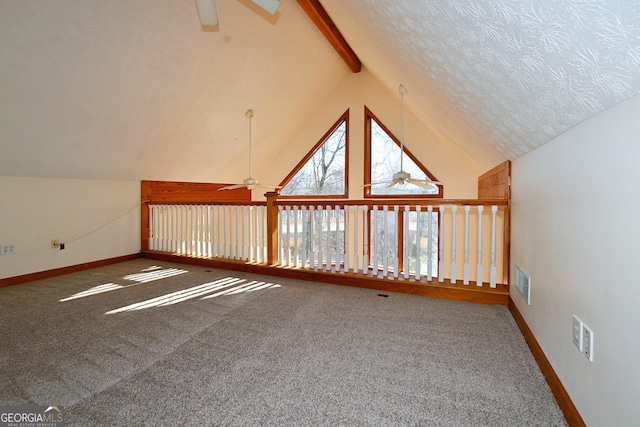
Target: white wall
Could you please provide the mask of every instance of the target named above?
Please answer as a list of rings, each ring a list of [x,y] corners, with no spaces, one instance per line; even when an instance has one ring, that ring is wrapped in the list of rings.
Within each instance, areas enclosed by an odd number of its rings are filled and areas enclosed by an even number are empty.
[[[304,123],[279,153],[273,153],[271,158],[254,157],[254,169],[262,182],[278,184],[300,160],[319,140],[346,110],[350,109],[349,198],[354,199],[363,199],[364,151],[364,106],[368,107],[396,136],[400,136],[400,95],[398,91],[392,92],[385,87],[367,70],[363,69],[360,73],[347,75],[317,108],[311,119]],[[445,186],[444,198],[477,198],[477,177],[485,172],[468,155],[453,145],[441,141],[433,131],[416,117],[405,105],[405,145]],[[413,95],[408,87],[409,92],[405,97],[405,101]]]
[[[17,254],[0,256],[0,278],[10,277],[136,253],[140,251],[140,181],[108,181],[7,177],[0,177],[0,243],[16,243]],[[65,250],[50,249],[51,238],[67,242]],[[92,234],[73,242],[68,242],[112,221],[114,221]],[[113,220],[130,210],[127,214],[118,219]]]
[[[511,291],[512,297],[560,378],[586,423],[591,426],[637,426],[640,419],[640,407],[638,403],[640,338],[640,285],[638,278],[640,227],[640,95],[635,97],[585,122],[538,149],[514,161],[512,175],[512,260],[531,275],[531,306],[527,304],[514,286]],[[572,343],[572,314],[578,315],[595,333],[594,362],[589,362]]]

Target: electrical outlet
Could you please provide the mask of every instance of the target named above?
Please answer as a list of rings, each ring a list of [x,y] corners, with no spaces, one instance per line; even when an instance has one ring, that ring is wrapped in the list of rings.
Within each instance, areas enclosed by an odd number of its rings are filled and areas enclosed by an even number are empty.
[[[582,352],[583,350],[583,322],[575,315],[573,315],[573,333],[572,340],[574,345]]]
[[[582,351],[589,361],[593,362],[594,338],[594,334],[590,328],[583,324],[583,347]]]
[[[16,252],[16,247],[15,243],[7,243],[9,244],[4,244],[0,245],[0,255],[6,255],[15,254]]]
[[[516,265],[515,279],[515,283],[516,287],[525,299],[528,305],[530,303],[530,290],[531,278],[520,266]]]
[[[58,239],[52,239],[51,242],[51,248],[54,249],[59,249],[60,243]]]

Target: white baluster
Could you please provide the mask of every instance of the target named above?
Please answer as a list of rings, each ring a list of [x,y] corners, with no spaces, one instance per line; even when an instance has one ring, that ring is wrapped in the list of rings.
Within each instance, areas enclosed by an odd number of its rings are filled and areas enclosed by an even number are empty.
[[[165,205],[161,207],[160,212],[160,228],[159,232],[160,236],[160,243],[161,251],[166,251],[167,249],[166,232],[166,215],[165,213],[166,209],[166,205]]]
[[[201,205],[194,205],[195,218],[194,223],[195,227],[194,228],[195,233],[194,234],[194,239],[196,243],[195,246],[197,256],[201,255]]]
[[[482,217],[484,206],[480,205],[477,207],[478,211],[478,244],[477,248],[478,257],[476,278],[476,282],[477,286],[482,286],[483,280],[482,254]]]
[[[172,237],[173,241],[171,247],[172,252],[176,253],[180,253],[181,246],[180,243],[180,233],[181,229],[180,214],[180,205],[171,205],[173,221],[172,222]]]
[[[258,214],[259,208],[258,206],[252,206],[251,210],[253,217],[253,226],[252,230],[253,236],[253,240],[251,240],[252,251],[251,254],[251,262],[258,263],[258,257],[260,245],[260,224],[257,220],[260,218]]]
[[[498,206],[494,205],[492,207],[492,223],[491,246],[491,256],[490,279],[490,288],[496,288],[496,231],[497,233],[496,224],[496,218]]]
[[[183,255],[189,255],[190,249],[190,241],[189,237],[190,225],[190,218],[191,210],[190,205],[183,205],[183,219],[184,223],[183,228]]]
[[[158,251],[162,251],[163,250],[162,241],[163,236],[162,235],[162,212],[163,206],[159,205],[156,210],[156,227],[155,225],[156,246]]]
[[[267,229],[266,206],[260,206],[261,218],[261,224],[262,246],[261,244],[262,251],[261,260],[263,264],[267,264],[267,243],[266,239]]]
[[[453,219],[452,224],[452,257],[451,270],[451,274],[450,283],[455,284],[457,280],[456,275],[457,277],[456,258],[456,235],[457,205],[452,205],[452,215]]]
[[[279,216],[278,238],[279,244],[279,250],[280,254],[279,259],[279,265],[285,265],[286,258],[285,257],[285,253],[284,236],[283,238],[284,232],[284,217],[283,219],[284,213],[283,206],[278,206]]]
[[[221,253],[221,249],[220,245],[221,241],[221,233],[220,229],[221,225],[220,210],[220,205],[214,205],[214,211],[213,216],[214,226],[216,231],[214,234],[214,243],[215,241],[214,250],[214,257],[220,257]]]
[[[164,211],[167,207],[163,205],[161,205],[158,210],[158,236],[159,250],[161,251],[165,251],[164,232],[164,228],[165,218]]]
[[[351,249],[349,245],[350,240],[349,237],[349,221],[350,213],[349,215],[350,206],[346,205],[343,210],[344,214],[344,244],[343,248],[344,252],[344,261],[343,268],[341,269],[341,273],[349,272],[350,259],[351,253]]]
[[[398,219],[399,221],[399,206],[394,204],[394,234],[393,257],[393,276],[396,280],[399,276],[399,231],[400,233]]]
[[[409,249],[410,249],[409,228],[410,206],[405,204],[405,208],[403,212],[403,222],[404,226],[403,241],[404,245],[403,252],[404,279],[408,280],[410,275],[409,272],[410,268],[409,261]]]
[[[428,244],[427,249],[427,263],[428,261],[427,270],[427,281],[431,282],[433,278],[433,252],[431,249],[433,241],[432,235],[433,229],[433,206],[429,205],[427,210],[428,214],[427,223],[427,230],[428,236],[427,240]]]
[[[469,204],[464,206],[465,214],[465,237],[464,246],[465,244],[464,253],[464,257],[463,278],[463,284],[468,286],[469,282],[469,216],[470,208]]]
[[[187,254],[190,256],[193,256],[195,252],[194,235],[194,225],[195,207],[192,205],[188,205],[188,250]]]
[[[315,230],[316,224],[315,217],[316,213],[315,210],[315,206],[309,206],[309,267],[315,270],[319,269],[316,266],[316,252],[315,237],[316,235]]]
[[[331,254],[331,225],[332,213],[331,206],[327,204],[326,209],[326,219],[327,217],[326,223],[327,227],[326,240],[327,245],[326,248],[326,262],[325,271],[331,270],[331,271],[335,272],[335,269],[332,270],[332,266],[331,263],[332,259]]]
[[[360,256],[359,251],[359,242],[358,238],[359,220],[358,221],[359,213],[359,206],[355,205],[354,208],[354,228],[353,251],[354,256],[353,261],[353,272],[358,274],[359,268],[359,260]]]
[[[297,205],[294,205],[293,209],[293,213],[294,241],[293,253],[294,261],[294,266],[298,269],[299,252],[298,243],[298,214],[299,210]]]
[[[155,211],[156,207],[153,205],[148,205],[149,217],[149,229],[148,244],[150,250],[156,250],[155,245],[155,218],[156,214]]]
[[[343,251],[341,247],[342,242],[340,228],[340,207],[336,205],[334,208],[335,226],[335,251],[334,249],[335,261],[333,269],[332,267],[332,272],[336,272],[340,271],[341,265],[341,256]]]
[[[422,238],[421,210],[421,206],[417,205],[416,208],[416,245],[415,257],[416,259],[414,281],[421,281],[421,255],[422,247],[421,243],[422,241],[421,236]],[[431,280],[430,275],[427,280]],[[433,207],[429,206],[430,210]],[[430,254],[428,251],[428,257]]]
[[[239,206],[235,205],[237,206],[232,206],[232,212],[233,226],[232,230],[235,230],[234,247],[234,259],[239,261],[240,257],[240,243],[239,239],[240,229],[239,222],[240,224],[239,217]]]
[[[383,205],[383,235],[384,237],[382,246],[383,254],[383,265],[382,276],[378,277],[387,277],[388,271],[388,253],[389,251],[388,246],[389,242],[388,235],[388,205]]]
[[[322,270],[324,266],[323,265],[323,259],[324,247],[323,249],[324,237],[323,228],[324,210],[320,204],[317,208],[317,214],[318,222],[317,220],[318,230],[318,243],[317,247],[318,253],[318,264],[315,270]]]
[[[208,205],[202,205],[203,213],[203,256],[205,257],[209,257],[209,214]]]
[[[185,246],[184,253],[186,255],[191,255],[191,238],[190,234],[191,228],[191,205],[185,205],[184,218],[185,218],[184,231],[184,248]]]
[[[205,231],[204,224],[204,209],[202,205],[197,205],[198,221],[198,241],[199,239],[198,246],[198,255],[203,257],[204,253],[204,240],[205,242],[204,235]]]
[[[238,205],[236,209],[237,211],[236,221],[236,225],[237,233],[236,231],[238,251],[237,260],[244,260],[245,256],[245,240],[244,242],[245,234],[245,229],[244,206]]]
[[[189,242],[189,246],[188,255],[193,256],[197,253],[196,249],[195,240],[195,232],[194,234],[195,228],[195,205],[189,205],[189,216],[188,214],[189,222],[188,232]]]
[[[378,233],[377,220],[378,206],[374,205],[371,217],[372,221],[372,237],[370,240],[370,248],[372,259],[372,270],[371,275],[378,275],[378,246],[377,241]]]
[[[439,273],[438,271],[439,277],[439,282],[444,282],[444,235],[445,237],[444,221],[445,205],[440,205],[440,214],[439,212],[440,220],[440,226],[439,249]]]
[[[221,209],[221,215],[222,219],[221,228],[221,252],[222,258],[227,258],[227,229],[227,206],[222,204]]]
[[[300,254],[302,266],[301,264],[302,269],[306,269],[308,260],[307,246],[308,242],[306,238],[307,236],[305,233],[306,215],[307,211],[306,206],[302,205],[301,208],[301,221],[300,221],[302,228],[300,239],[302,239],[301,249],[301,254]]]
[[[198,235],[199,231],[198,226],[199,221],[198,220],[198,211],[199,205],[191,205],[192,212],[191,217],[191,241],[192,243],[191,256],[199,256],[199,246],[198,248],[199,240]]]
[[[215,228],[214,206],[210,204],[209,209],[209,257],[212,258],[215,256],[214,247],[215,231],[214,226]]]
[[[173,252],[172,247],[173,243],[172,238],[172,226],[173,222],[172,213],[172,205],[166,205],[165,213],[166,217],[166,252]]]
[[[368,245],[370,238],[369,230],[368,211],[368,207],[366,204],[363,208],[363,274],[368,275],[369,263],[369,250]]]
[[[175,240],[173,248],[173,252],[180,254],[181,252],[181,230],[182,224],[180,215],[181,211],[181,205],[174,205],[174,238]]]

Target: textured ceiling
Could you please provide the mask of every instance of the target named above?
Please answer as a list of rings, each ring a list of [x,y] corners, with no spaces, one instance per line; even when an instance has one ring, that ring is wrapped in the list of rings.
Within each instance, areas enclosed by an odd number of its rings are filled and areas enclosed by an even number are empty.
[[[457,144],[483,164],[499,161],[501,157],[513,159],[530,151],[591,116],[630,97],[640,91],[640,3],[636,0],[432,0],[428,1],[346,0],[320,0],[325,8],[365,66],[387,86],[395,89],[400,82],[408,88],[407,105],[444,137]]]
[[[245,179],[246,146],[248,127],[245,110],[253,108],[254,159],[268,164],[270,154],[281,152],[300,126],[310,119],[325,98],[350,71],[294,0],[283,0],[277,15],[271,16],[248,0],[216,0],[221,26],[214,32],[201,31],[195,0],[0,0],[0,175],[111,179],[164,179],[225,181]],[[320,0],[367,70],[394,93],[401,82],[410,90],[405,103],[443,142],[457,144],[485,170],[508,158],[513,159],[545,143],[580,122],[640,91],[640,3],[636,0],[534,0],[520,1],[472,0]]]
[[[0,175],[106,179],[166,179],[220,181],[246,178],[248,122],[244,112],[251,107],[255,112],[253,123],[255,157],[288,140],[300,122],[305,122],[330,91],[349,71],[300,7],[293,1],[285,0],[274,17],[247,0],[216,0],[220,23],[216,32],[202,31],[195,0],[0,0]]]

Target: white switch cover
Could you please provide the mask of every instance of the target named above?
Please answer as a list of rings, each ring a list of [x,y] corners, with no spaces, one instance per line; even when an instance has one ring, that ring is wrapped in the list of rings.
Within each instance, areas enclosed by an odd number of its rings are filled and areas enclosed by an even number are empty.
[[[573,323],[572,340],[574,345],[583,353],[583,322],[575,315],[573,315]]]
[[[594,334],[590,328],[583,324],[583,347],[582,351],[585,356],[589,359],[589,361],[593,362],[594,338]]]

